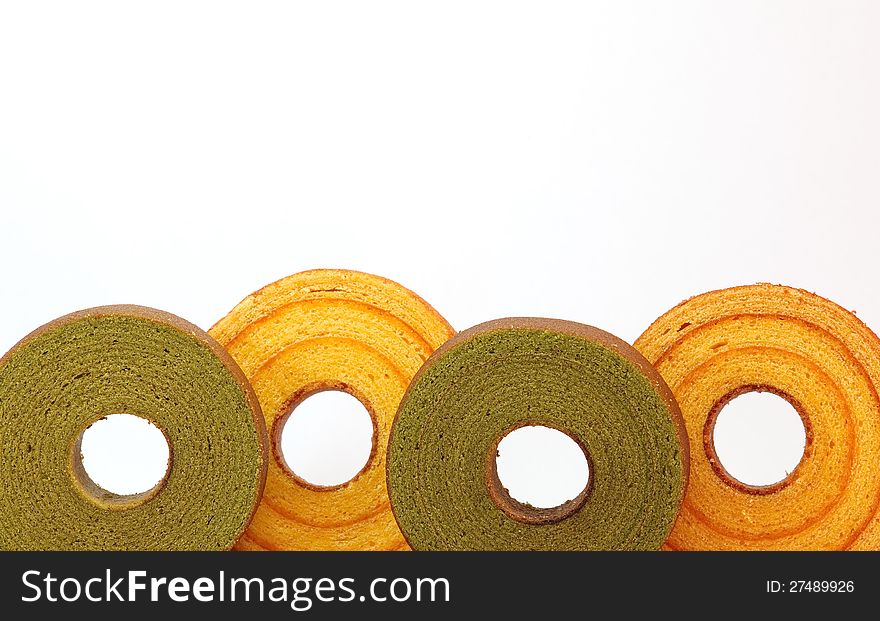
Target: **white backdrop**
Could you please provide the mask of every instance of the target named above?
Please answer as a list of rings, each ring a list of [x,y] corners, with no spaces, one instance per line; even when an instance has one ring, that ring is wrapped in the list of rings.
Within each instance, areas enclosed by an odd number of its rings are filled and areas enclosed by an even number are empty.
[[[685,297],[719,287],[760,281],[783,282],[816,291],[854,310],[873,328],[880,329],[877,234],[880,219],[880,4],[868,1],[785,1],[443,2],[43,2],[0,4],[0,270],[3,305],[0,351],[55,315],[108,303],[139,303],[169,310],[207,328],[249,292],[284,275],[313,267],[349,267],[388,276],[419,292],[459,329],[506,314],[556,316],[593,324],[632,341],[660,314]]]

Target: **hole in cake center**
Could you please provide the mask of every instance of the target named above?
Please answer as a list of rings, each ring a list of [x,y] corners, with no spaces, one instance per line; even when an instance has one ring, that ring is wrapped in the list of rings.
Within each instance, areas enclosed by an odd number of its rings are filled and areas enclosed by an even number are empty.
[[[375,430],[373,419],[362,402],[347,392],[339,390],[327,390],[312,395],[299,402],[280,422],[280,429],[276,436],[276,447],[284,467],[297,478],[312,486],[323,488],[337,487],[351,481],[367,466],[373,451]]]
[[[129,503],[147,499],[161,487],[169,473],[171,449],[165,434],[147,419],[129,414],[113,414],[98,420],[82,432],[74,447],[74,471],[85,490],[100,500],[110,503],[117,501]]]
[[[559,521],[569,516],[579,509],[585,501],[591,484],[590,464],[584,447],[570,435],[557,429],[541,425],[525,425],[512,430],[500,439],[490,464],[490,494],[498,505],[513,518],[530,523],[546,523]]]
[[[804,456],[807,439],[807,431],[802,416],[786,397],[770,392],[747,392],[734,397],[722,405],[714,419],[711,431],[711,448],[724,472],[738,482],[754,488],[768,488],[784,482],[798,466]]]

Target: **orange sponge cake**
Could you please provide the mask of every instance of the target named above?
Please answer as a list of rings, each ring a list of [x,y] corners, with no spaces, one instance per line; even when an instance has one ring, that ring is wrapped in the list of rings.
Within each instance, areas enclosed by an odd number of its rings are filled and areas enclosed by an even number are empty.
[[[653,363],[671,388],[682,410],[691,444],[691,480],[679,517],[667,544],[670,549],[880,549],[880,477],[876,474],[880,455],[880,339],[850,312],[817,295],[784,286],[756,285],[711,292],[689,299],[662,316],[636,341],[636,348]],[[717,413],[733,398],[748,391],[770,391],[788,400],[800,414],[806,430],[806,445],[802,461],[785,480],[770,486],[751,486],[734,479],[718,461],[712,440]]]
[[[289,276],[247,297],[210,331],[239,363],[253,385],[265,415],[273,449],[264,496],[251,525],[237,547],[244,549],[390,550],[407,548],[390,510],[385,478],[385,449],[392,420],[409,382],[429,355],[454,332],[444,319],[418,296],[392,281],[368,274],[342,270],[316,270]],[[372,454],[366,466],[349,482],[331,488],[314,485],[297,476],[287,467],[280,449],[280,432],[290,412],[309,396],[324,390],[342,390],[359,399],[370,413],[374,426]]]

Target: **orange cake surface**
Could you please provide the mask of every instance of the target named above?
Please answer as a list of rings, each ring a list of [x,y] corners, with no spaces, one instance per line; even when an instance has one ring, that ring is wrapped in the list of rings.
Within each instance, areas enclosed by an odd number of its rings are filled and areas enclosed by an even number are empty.
[[[408,548],[390,510],[385,474],[386,448],[389,431],[399,403],[413,376],[432,352],[455,333],[446,321],[420,297],[391,280],[363,273],[344,270],[314,270],[287,277],[250,295],[210,330],[211,335],[224,345],[251,381],[263,409],[273,449],[263,499],[247,532],[236,547],[240,549],[303,550],[391,550]],[[359,399],[370,413],[374,427],[372,452],[367,465],[349,482],[333,487],[316,486],[298,477],[288,468],[280,451],[280,431],[288,415],[301,401],[323,390],[342,390]]]
[[[880,461],[880,339],[852,313],[817,295],[788,287],[762,284],[711,292],[687,300],[658,319],[635,343],[636,348],[652,362],[675,394],[685,420],[691,448],[691,478],[679,518],[665,546],[670,549],[807,549],[880,549],[880,478],[877,465]],[[749,391],[768,391],[787,399],[801,416],[807,434],[803,459],[791,474],[781,482],[764,487],[744,484],[730,475],[718,461],[712,435],[717,414],[732,398]]]

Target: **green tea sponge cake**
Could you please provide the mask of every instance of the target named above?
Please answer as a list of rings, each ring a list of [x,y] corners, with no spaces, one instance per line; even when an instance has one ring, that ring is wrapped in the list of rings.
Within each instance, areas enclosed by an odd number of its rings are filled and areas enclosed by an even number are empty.
[[[0,550],[222,550],[230,548],[247,528],[262,492],[266,473],[267,438],[258,402],[241,370],[216,341],[196,327],[172,315],[156,310],[133,306],[109,306],[82,311],[54,320],[20,341],[0,362]],[[163,480],[146,493],[120,496],[103,489],[91,480],[82,465],[80,446],[83,432],[96,421],[111,414],[132,414],[150,421],[163,432],[170,446],[169,468]]]
[[[293,274],[248,296],[210,330],[238,362],[253,384],[265,415],[272,451],[265,492],[252,524],[235,548],[248,550],[408,550],[391,512],[386,486],[385,449],[391,424],[408,383],[431,353],[454,333],[451,327],[426,301],[402,286],[382,277],[349,270],[323,269]],[[369,413],[373,423],[372,450],[368,462],[354,478],[340,485],[321,486],[302,479],[289,467],[280,448],[281,433],[292,411],[308,397],[326,390],[345,391],[359,400]]]
[[[681,406],[691,444],[692,476],[680,517],[666,546],[671,549],[786,550],[880,549],[880,397],[880,339],[851,312],[813,293],[779,285],[760,284],[709,292],[687,300],[660,317],[636,342],[636,347],[653,363],[669,384]],[[773,393],[789,401],[800,416],[807,434],[802,460],[788,477],[773,485],[759,486],[745,484],[728,473],[718,459],[714,443],[715,422],[721,409],[736,396],[752,391]]]
[[[678,407],[665,383],[641,355],[617,337],[585,325],[552,319],[512,318],[488,322],[460,333],[438,349],[418,372],[399,407],[388,448],[388,486],[394,514],[407,541],[415,550],[652,550],[660,548],[673,526],[688,480],[687,440]],[[590,465],[590,483],[578,496],[557,507],[544,509],[517,502],[501,485],[495,465],[498,443],[507,433],[526,425],[544,425],[566,433],[583,449]]]

